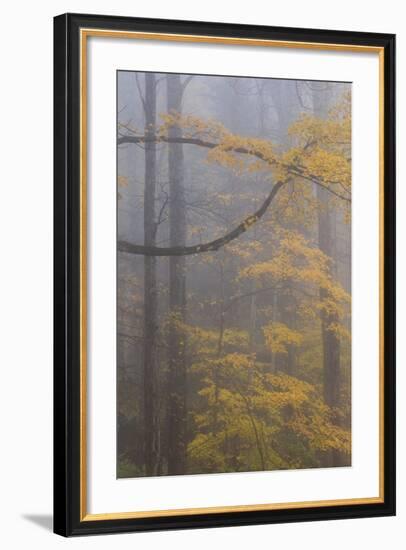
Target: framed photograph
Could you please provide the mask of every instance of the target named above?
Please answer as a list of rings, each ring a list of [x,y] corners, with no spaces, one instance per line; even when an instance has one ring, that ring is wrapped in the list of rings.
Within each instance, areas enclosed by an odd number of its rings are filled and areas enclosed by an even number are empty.
[[[54,19],[55,117],[55,336],[54,531],[65,536],[119,532],[223,526],[395,515],[395,36],[382,34],[67,14]]]

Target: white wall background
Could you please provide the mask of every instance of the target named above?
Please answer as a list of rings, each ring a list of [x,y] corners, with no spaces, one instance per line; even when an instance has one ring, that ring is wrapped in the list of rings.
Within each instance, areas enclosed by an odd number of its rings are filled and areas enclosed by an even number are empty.
[[[144,548],[187,549],[265,547],[307,550],[355,548],[381,549],[385,547],[402,548],[406,537],[406,477],[403,465],[406,461],[405,427],[406,419],[406,376],[403,367],[406,357],[402,344],[405,327],[402,317],[406,304],[404,284],[398,285],[398,397],[398,517],[388,518],[174,532],[153,533],[70,539],[63,539],[51,533],[52,491],[52,16],[66,11],[180,19],[398,33],[398,39],[398,205],[398,281],[406,279],[406,261],[403,237],[406,233],[406,216],[401,214],[406,206],[405,168],[401,161],[406,143],[405,131],[406,63],[406,34],[401,2],[394,0],[340,0],[332,3],[321,0],[291,0],[284,2],[207,0],[200,2],[185,0],[155,0],[151,2],[88,0],[26,2],[9,0],[2,8],[1,47],[0,123],[1,141],[0,184],[0,241],[1,245],[0,294],[0,419],[2,443],[0,457],[0,538],[2,547],[9,549],[29,548],[54,549],[68,545],[72,548],[132,548],[136,545]]]

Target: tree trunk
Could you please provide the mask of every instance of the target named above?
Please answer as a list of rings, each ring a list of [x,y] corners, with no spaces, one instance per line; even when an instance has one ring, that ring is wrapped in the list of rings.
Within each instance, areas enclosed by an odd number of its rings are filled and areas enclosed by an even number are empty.
[[[277,309],[279,313],[279,321],[291,329],[296,329],[296,302],[288,284],[277,296]],[[296,371],[296,350],[294,345],[286,344],[287,353],[280,354],[276,354],[275,360],[277,369],[282,371],[289,375],[294,376]]]
[[[337,315],[333,313],[323,313],[322,318],[323,363],[324,381],[324,397],[326,404],[333,408],[337,407],[339,403],[340,363],[340,342],[339,338],[335,332],[328,328],[338,322]],[[318,232],[319,246],[320,250],[330,258],[334,258],[335,252],[335,248],[333,236],[333,220],[328,205],[328,197],[326,197],[326,191],[318,187],[317,190],[317,197],[320,201],[321,207],[318,212]],[[328,299],[328,291],[324,289],[320,289],[320,298],[322,301]]]
[[[278,115],[278,126],[279,140],[282,148],[286,149],[289,144],[288,128],[297,117],[297,101],[295,83],[291,81],[279,82],[272,87],[272,96],[273,102],[277,109]],[[288,284],[287,286],[279,291],[275,300],[276,310],[275,315],[280,322],[292,329],[296,327],[296,303]],[[290,375],[294,375],[296,370],[296,353],[295,346],[287,344],[287,354],[275,354],[275,365],[277,370],[280,370]],[[289,224],[284,223],[285,227],[289,228]]]
[[[170,256],[169,261],[169,305],[170,315],[168,353],[168,394],[167,415],[168,427],[167,458],[168,474],[185,474],[186,456],[186,371],[185,348],[185,335],[182,325],[185,321],[186,307],[186,261],[184,256]],[[183,143],[171,143],[168,148],[169,198],[169,238],[171,247],[184,247],[186,243],[186,226],[184,184],[184,164]],[[167,111],[181,113],[181,104],[183,91],[180,75],[167,75]],[[168,131],[169,137],[181,137],[182,133],[179,127],[171,127]]]
[[[321,327],[323,359],[323,391],[325,403],[334,411],[340,404],[340,339],[336,332],[330,328],[338,322],[336,313],[321,312]],[[334,236],[335,232],[335,219],[329,205],[329,192],[319,186],[316,186],[316,195],[319,202],[318,215],[318,238],[320,250],[333,262],[336,255],[336,248]],[[329,105],[329,94],[328,83],[314,83],[313,84],[313,109],[316,116],[323,118],[327,116]],[[341,462],[341,454],[333,451],[324,457],[324,466],[338,466]],[[329,298],[328,290],[320,288],[319,293],[321,302]],[[333,423],[339,420],[333,417]]]
[[[143,359],[144,409],[144,453],[145,475],[155,475],[158,460],[157,453],[157,412],[156,408],[157,400],[157,332],[158,328],[157,317],[157,287],[156,260],[155,256],[144,256],[144,336]],[[145,144],[145,181],[144,204],[144,240],[145,246],[155,246],[155,198],[156,176],[156,143],[152,141]],[[154,73],[145,73],[145,135],[154,135],[156,120],[156,82]]]

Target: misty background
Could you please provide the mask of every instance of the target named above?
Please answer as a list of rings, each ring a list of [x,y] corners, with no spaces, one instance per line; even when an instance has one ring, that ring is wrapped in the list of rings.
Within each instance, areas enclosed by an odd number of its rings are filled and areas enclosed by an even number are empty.
[[[351,354],[350,319],[351,269],[350,178],[351,151],[350,84],[272,79],[148,73],[121,71],[117,73],[118,308],[117,313],[117,476],[121,477],[343,466],[351,465]],[[280,181],[282,189],[265,205],[271,188]],[[216,248],[205,250],[203,245],[217,241]]]

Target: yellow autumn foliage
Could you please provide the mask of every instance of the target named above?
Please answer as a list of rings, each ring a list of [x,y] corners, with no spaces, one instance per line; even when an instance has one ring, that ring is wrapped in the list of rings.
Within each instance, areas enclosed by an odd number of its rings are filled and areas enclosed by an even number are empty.
[[[288,346],[299,346],[303,340],[303,336],[299,331],[291,329],[285,324],[278,322],[272,322],[262,328],[264,334],[266,345],[275,353],[288,354]]]
[[[247,173],[271,169],[274,181],[286,182],[296,178],[300,181],[309,181],[323,186],[330,190],[334,196],[343,198],[350,203],[351,177],[350,140],[351,134],[349,99],[345,96],[340,105],[331,111],[330,118],[326,120],[305,114],[289,127],[289,133],[296,144],[285,152],[278,145],[269,140],[233,134],[217,121],[203,119],[190,115],[182,115],[175,112],[160,114],[162,123],[157,129],[158,138],[167,140],[169,128],[181,127],[184,139],[195,140],[196,144],[208,147],[207,160],[240,173],[247,171]]]

